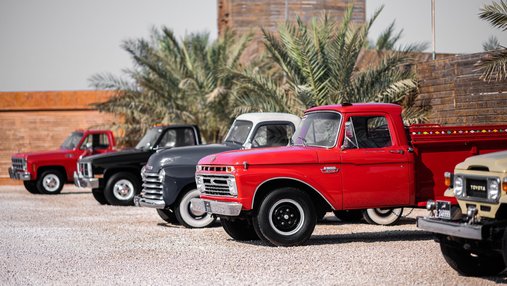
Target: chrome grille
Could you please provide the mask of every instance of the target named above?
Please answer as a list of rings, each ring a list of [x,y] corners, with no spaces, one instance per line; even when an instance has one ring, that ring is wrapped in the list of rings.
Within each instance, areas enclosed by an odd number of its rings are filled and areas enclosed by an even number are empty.
[[[143,173],[143,182],[142,186],[143,188],[141,193],[141,197],[148,199],[159,200],[163,200],[163,191],[162,180],[159,179],[159,177],[158,173]]]
[[[93,177],[92,169],[91,167],[91,163],[84,163],[78,162],[78,172],[84,177],[90,178]]]
[[[221,196],[235,196],[236,192],[232,190],[235,189],[235,180],[234,176],[226,175],[209,175],[203,174],[197,176],[197,183],[200,187],[201,193],[210,195]]]
[[[12,162],[12,166],[14,170],[25,170],[26,168],[26,163],[25,159],[21,158],[11,158]]]

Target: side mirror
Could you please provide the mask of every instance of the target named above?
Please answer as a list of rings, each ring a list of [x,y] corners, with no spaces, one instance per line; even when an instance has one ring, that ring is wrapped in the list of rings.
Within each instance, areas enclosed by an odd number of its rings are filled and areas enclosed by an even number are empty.
[[[89,150],[93,150],[93,143],[91,142],[87,142],[85,145],[85,149]]]

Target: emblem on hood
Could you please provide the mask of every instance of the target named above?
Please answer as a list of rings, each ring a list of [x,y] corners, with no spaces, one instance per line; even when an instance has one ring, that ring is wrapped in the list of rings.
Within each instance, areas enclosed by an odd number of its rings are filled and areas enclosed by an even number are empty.
[[[153,168],[153,166],[147,165],[146,165],[145,169],[148,170],[152,170]]]
[[[214,154],[212,157],[211,155],[210,162],[210,163],[214,162],[216,160],[216,156]]]

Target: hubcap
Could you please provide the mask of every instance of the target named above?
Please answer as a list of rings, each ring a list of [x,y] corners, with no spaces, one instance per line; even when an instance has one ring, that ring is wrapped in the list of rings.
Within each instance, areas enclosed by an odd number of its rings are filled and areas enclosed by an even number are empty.
[[[305,219],[305,215],[303,210],[300,204],[294,200],[288,199],[284,199],[279,201],[271,207],[269,221],[272,228],[279,234],[288,236],[297,233],[302,227]]]
[[[43,179],[43,188],[49,192],[53,192],[57,190],[59,188],[60,184],[60,180],[57,175],[51,174],[47,174]]]
[[[127,200],[131,199],[134,195],[134,186],[129,180],[123,179],[116,182],[113,188],[113,193],[116,198],[120,200]]]

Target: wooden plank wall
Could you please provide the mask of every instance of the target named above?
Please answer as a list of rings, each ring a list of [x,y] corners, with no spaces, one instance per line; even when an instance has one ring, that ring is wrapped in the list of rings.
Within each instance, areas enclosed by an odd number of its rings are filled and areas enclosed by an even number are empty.
[[[481,73],[476,64],[485,54],[480,53],[476,54],[463,55],[415,64],[415,70],[420,81],[419,100],[428,102],[432,107],[432,111],[429,117],[429,122],[433,123],[457,125],[486,124],[507,124],[507,80],[499,82],[486,82],[478,78]]]

